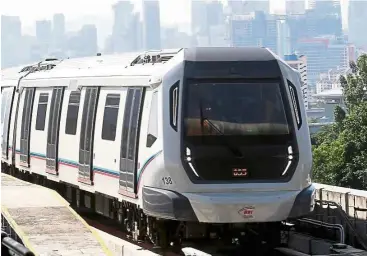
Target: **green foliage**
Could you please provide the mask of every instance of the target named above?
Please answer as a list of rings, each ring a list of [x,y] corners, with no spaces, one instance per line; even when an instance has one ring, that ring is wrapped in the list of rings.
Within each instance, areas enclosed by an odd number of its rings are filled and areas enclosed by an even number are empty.
[[[367,88],[367,55],[362,55],[356,63],[351,63],[352,74],[348,74],[347,76],[340,79],[342,87],[348,114],[340,107],[336,107],[334,114],[335,120],[334,124],[324,127],[316,134],[312,135],[313,149],[313,177],[316,182],[345,187],[367,190],[367,100],[366,96]]]
[[[308,123],[317,123],[318,121],[318,119],[316,118],[309,118]]]
[[[344,120],[346,116],[346,113],[340,106],[336,106],[334,112],[334,118],[336,123],[341,124]]]

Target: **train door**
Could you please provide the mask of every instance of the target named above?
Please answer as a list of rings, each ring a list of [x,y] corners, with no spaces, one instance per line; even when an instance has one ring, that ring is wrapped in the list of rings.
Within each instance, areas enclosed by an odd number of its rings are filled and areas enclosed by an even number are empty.
[[[100,121],[96,123],[95,130],[95,134],[93,156],[93,167],[95,186],[95,191],[103,191],[103,193],[110,195],[116,194],[116,192],[119,174],[119,168],[120,148],[123,113],[123,109],[126,97],[127,88],[117,87],[101,87],[99,98],[98,107],[95,119]]]
[[[132,193],[137,193],[136,188],[137,182],[136,175],[138,166],[137,165],[138,156],[139,132],[141,120],[142,104],[144,101],[144,97],[145,89],[142,87],[135,87],[128,89],[123,120],[122,135],[121,139],[120,162],[120,178],[119,176],[120,193],[124,194],[126,191]]]
[[[78,165],[79,172],[79,176],[78,181],[84,183],[92,185],[93,183],[93,156],[93,143],[95,122],[97,106],[98,99],[99,93],[99,87],[86,87],[83,107],[82,122],[80,133],[79,154],[79,167]]]
[[[57,175],[58,173],[58,154],[59,134],[59,130],[62,104],[64,91],[64,87],[53,87],[51,102],[50,106],[49,119],[47,139],[46,158],[46,173]]]
[[[24,91],[25,94],[24,99],[22,114],[21,128],[20,149],[20,165],[29,168],[30,166],[30,139],[30,133],[31,129],[30,128],[32,116],[33,105],[35,88],[25,88]]]
[[[2,131],[2,157],[7,160],[8,158],[9,137],[10,121],[12,111],[14,96],[15,88],[13,87],[11,88],[6,89],[8,90],[3,90],[2,95],[1,117]]]

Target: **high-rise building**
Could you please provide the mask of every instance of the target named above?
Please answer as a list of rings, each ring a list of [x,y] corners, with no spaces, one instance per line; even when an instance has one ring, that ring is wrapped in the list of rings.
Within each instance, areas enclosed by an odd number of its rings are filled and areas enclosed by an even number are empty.
[[[277,19],[273,16],[268,15],[263,12],[258,12],[247,15],[237,15],[231,16],[229,23],[229,37],[230,37],[232,46],[236,47],[247,46],[255,46],[266,47],[270,49],[274,52],[277,52],[278,32],[277,23]]]
[[[42,44],[46,44],[50,43],[51,39],[52,31],[52,25],[51,21],[47,20],[38,20],[40,21],[36,21],[36,36],[38,41]]]
[[[347,44],[332,37],[308,38],[299,40],[298,44],[299,46],[298,50],[300,54],[307,56],[308,76],[308,84],[310,89],[315,89],[316,82],[319,78],[320,73],[325,73],[330,69],[338,67],[342,69],[348,67],[348,55]]]
[[[191,3],[191,33],[193,36],[197,35],[206,34],[208,25],[207,24],[207,11],[206,7],[207,3],[204,1],[198,1],[192,0]]]
[[[295,15],[304,14],[305,12],[306,6],[306,2],[303,0],[286,0],[286,14],[291,15]]]
[[[192,0],[191,3],[191,21],[192,45],[197,46],[203,46],[218,45],[219,41],[223,42],[224,34],[219,37],[219,31],[223,31],[224,19],[223,6],[221,2],[217,0],[211,1],[212,2]]]
[[[7,38],[11,37],[15,39],[19,39],[21,36],[21,22],[19,17],[17,16],[8,16],[2,15],[1,18],[1,28],[2,40]]]
[[[367,6],[367,1],[363,0],[352,0],[354,1],[349,1],[348,20],[348,39],[350,43],[354,44],[359,48],[363,48],[364,46],[367,50],[367,37],[366,28]]]
[[[98,51],[97,40],[97,29],[95,25],[93,24],[87,24],[83,26],[79,32],[78,36],[79,38],[79,43],[80,48],[78,54],[78,55],[83,56],[91,56],[96,55]]]
[[[18,65],[22,58],[19,51],[22,47],[21,40],[22,36],[21,29],[21,22],[19,16],[6,16],[2,15],[1,18],[1,67],[4,68],[13,66]]]
[[[308,9],[323,8],[330,9],[330,7],[333,7],[340,8],[340,0],[308,0]]]
[[[65,17],[62,13],[58,13],[53,16],[53,36],[56,38],[63,38],[65,34]]]
[[[347,48],[348,54],[348,63],[352,62],[356,62],[357,58],[357,51],[356,46],[352,44],[348,44]]]
[[[290,55],[291,53],[291,43],[290,39],[291,39],[290,35],[290,31],[289,26],[286,20],[280,20],[277,20],[277,32],[278,30],[277,37],[277,54],[282,58],[286,55]]]
[[[230,8],[232,14],[236,15],[240,15],[247,14],[258,11],[265,12],[267,15],[270,11],[270,1],[268,0],[228,0],[228,5]]]
[[[57,51],[63,52],[65,45],[65,17],[63,14],[59,13],[60,14],[55,14],[53,17],[53,26],[52,35],[53,49]]]
[[[137,19],[137,15],[134,11],[134,6],[131,2],[127,1],[120,1],[112,6],[114,14],[114,20],[113,24],[112,33],[106,52],[129,52],[139,50],[142,42],[137,43],[137,38],[141,38],[139,34],[138,34],[140,30],[136,30],[137,25],[136,23],[141,21]]]
[[[157,50],[161,49],[161,37],[160,14],[160,6],[158,0],[143,0],[143,34],[144,48],[147,50]]]
[[[305,55],[298,56],[295,54],[291,54],[293,55],[285,55],[284,58],[285,62],[300,73],[301,77],[301,81],[302,85],[301,84],[301,89],[303,96],[304,105],[307,110],[309,107],[309,92],[307,76],[307,59]]]
[[[293,15],[287,17],[287,21],[289,25],[291,37],[291,42],[292,52],[296,51],[299,47],[298,43],[300,39],[305,38],[309,38],[322,37],[326,35],[330,35],[340,37],[343,35],[342,28],[342,24],[341,9],[340,5],[338,1],[330,0],[323,1],[318,1],[314,4],[314,8],[306,11],[304,15]]]

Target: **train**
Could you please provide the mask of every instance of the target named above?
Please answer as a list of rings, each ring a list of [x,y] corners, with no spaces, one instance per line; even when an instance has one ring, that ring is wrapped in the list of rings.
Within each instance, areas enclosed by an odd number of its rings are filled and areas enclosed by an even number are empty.
[[[253,233],[259,234],[259,240],[273,244],[279,242],[282,221],[304,216],[313,211],[315,190],[311,180],[312,162],[311,144],[301,89],[301,78],[299,72],[293,69],[269,49],[261,47],[194,47],[140,52],[65,59],[48,58],[37,63],[2,70],[1,111],[2,171],[53,188],[78,206],[117,220],[136,240],[147,239],[158,246],[165,247],[182,243],[184,239],[211,238],[231,239]]]

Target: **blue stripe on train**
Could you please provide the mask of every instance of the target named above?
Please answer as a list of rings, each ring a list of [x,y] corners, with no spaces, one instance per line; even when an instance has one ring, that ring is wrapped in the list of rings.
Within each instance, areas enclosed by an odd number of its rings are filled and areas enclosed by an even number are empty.
[[[137,180],[139,181],[144,171],[151,161],[161,153],[162,153],[162,150],[153,155],[147,159],[137,173]],[[111,176],[118,177],[119,177],[119,172],[101,167],[95,166],[92,169],[98,172],[107,174]],[[79,163],[71,160],[60,158],[58,160],[60,164],[63,164],[71,167],[78,168]],[[42,159],[46,159],[46,155],[34,152],[30,152],[31,157],[34,157]],[[20,153],[20,150],[16,148],[16,152]]]

